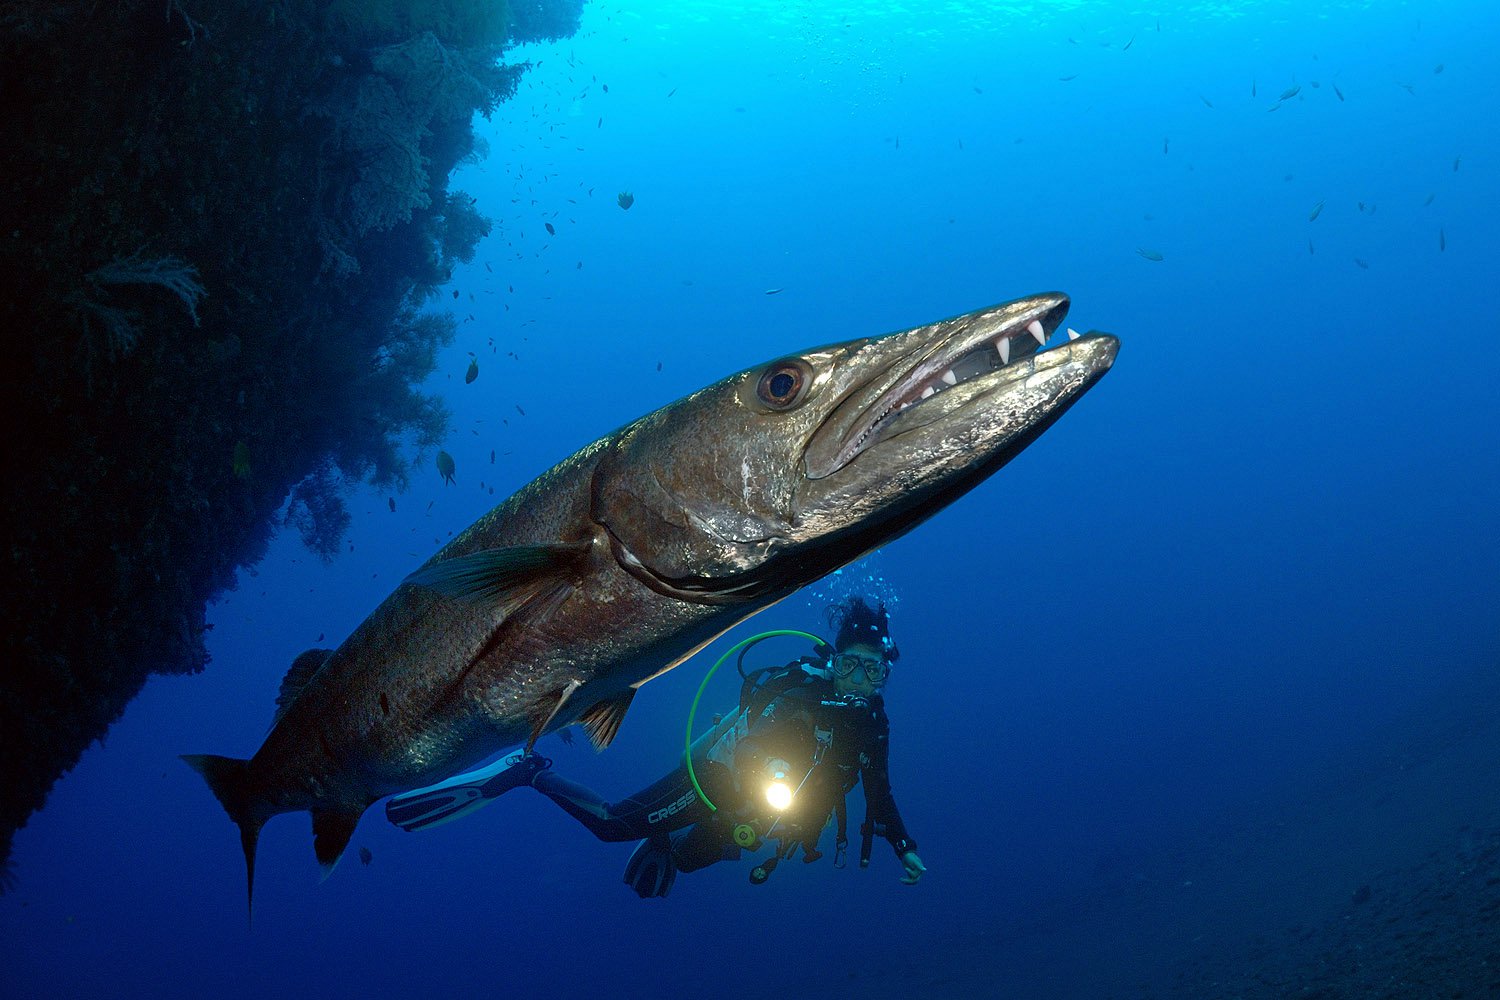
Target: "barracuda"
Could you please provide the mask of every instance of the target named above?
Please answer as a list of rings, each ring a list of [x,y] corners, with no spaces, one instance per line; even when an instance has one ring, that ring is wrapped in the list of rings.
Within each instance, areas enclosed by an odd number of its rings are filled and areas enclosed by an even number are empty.
[[[202,774],[239,829],[252,893],[256,844],[263,823],[280,812],[311,811],[315,852],[327,873],[341,856],[364,809],[382,797],[439,781],[505,749],[578,722],[600,748],[609,745],[638,687],[677,665],[737,623],[920,524],[1013,459],[1104,375],[1115,359],[1119,341],[1103,333],[1075,334],[1044,350],[1068,309],[1066,296],[1046,293],[889,335],[826,346],[745,370],[641,418],[567,458],[477,521],[408,578],[335,650],[309,650],[297,658],[282,685],[274,727],[251,760],[199,754],[183,758]]]

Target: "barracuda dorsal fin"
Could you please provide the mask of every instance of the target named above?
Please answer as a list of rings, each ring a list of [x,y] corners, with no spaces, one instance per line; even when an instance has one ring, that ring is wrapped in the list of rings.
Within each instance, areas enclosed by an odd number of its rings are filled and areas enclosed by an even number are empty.
[[[455,557],[421,568],[408,576],[405,581],[429,588],[447,597],[505,606],[523,602],[535,593],[542,582],[565,572],[588,550],[590,542],[525,545],[483,550],[468,555]]]
[[[583,713],[579,720],[597,750],[601,751],[607,748],[616,736],[625,715],[636,693],[636,689],[629,688],[619,694],[608,699],[598,702]]]
[[[324,664],[333,651],[329,649],[313,648],[305,651],[296,657],[283,678],[276,701],[276,708],[272,723],[273,727],[279,722],[305,686]]]

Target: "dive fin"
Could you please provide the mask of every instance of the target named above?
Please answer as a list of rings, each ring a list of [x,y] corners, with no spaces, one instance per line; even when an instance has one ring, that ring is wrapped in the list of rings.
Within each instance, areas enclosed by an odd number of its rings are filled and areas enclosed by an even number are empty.
[[[528,756],[523,750],[502,758],[489,766],[451,778],[439,783],[390,798],[386,804],[386,815],[390,822],[407,831],[424,830],[462,817],[488,804],[504,792],[529,780],[534,771],[518,767]]]
[[[583,713],[579,720],[596,748],[601,751],[608,747],[617,734],[626,712],[631,704],[636,693],[635,688],[628,688],[619,694],[603,701],[598,702]]]
[[[428,565],[410,574],[405,581],[432,589],[447,597],[490,603],[504,607],[523,602],[534,594],[539,580],[557,575],[565,570],[590,548],[588,542],[513,546],[479,551]]]
[[[247,918],[253,916],[253,885],[256,851],[260,829],[272,813],[268,810],[255,808],[250,788],[249,761],[214,755],[182,755],[182,759],[203,777],[232,820],[239,826],[247,873]]]
[[[314,809],[312,813],[315,854],[322,868],[322,878],[326,879],[332,872],[347,846],[363,811],[345,811]]]

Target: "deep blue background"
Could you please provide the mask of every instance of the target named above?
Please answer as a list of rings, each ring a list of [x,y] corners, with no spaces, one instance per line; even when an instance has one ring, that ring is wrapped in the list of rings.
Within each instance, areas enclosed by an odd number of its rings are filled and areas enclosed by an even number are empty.
[[[348,551],[327,567],[287,539],[214,610],[208,673],[154,681],[15,840],[20,889],[0,901],[4,994],[187,997],[551,994],[670,995],[726,987],[770,995],[857,982],[866,995],[940,995],[955,981],[1032,994],[1098,996],[1167,975],[1175,962],[1323,916],[1381,865],[1398,865],[1463,824],[1500,821],[1491,761],[1470,751],[1490,725],[1483,678],[1496,665],[1500,484],[1493,341],[1500,332],[1493,237],[1500,229],[1498,16],[1490,3],[1402,5],[1162,7],[1158,17],[1103,3],[986,13],[991,4],[666,4],[644,13],[591,3],[577,39],[520,54],[539,63],[485,130],[491,154],[456,179],[500,225],[439,305],[467,319],[436,380],[453,409],[457,486],[444,488],[428,459],[391,514],[384,495],[360,495]],[[597,843],[538,795],[514,794],[474,818],[421,836],[402,835],[372,810],[355,835],[374,863],[350,856],[319,886],[305,816],[273,820],[261,840],[254,929],[245,930],[242,859],[233,827],[177,753],[251,754],[265,734],[282,672],[321,635],[334,645],[442,541],[579,445],[734,370],[812,345],[905,327],[1050,288],[1073,296],[1072,326],[1114,331],[1124,342],[1116,369],[1032,449],[983,487],[877,557],[876,571],[900,597],[893,628],[905,654],[890,687],[895,790],[931,874],[909,889],[883,844],[870,871],[791,866],[757,889],[736,864],[681,878],[669,900],[640,902],[618,880],[629,849]],[[705,656],[645,687],[608,753],[546,741],[559,769],[612,795],[633,790],[670,765]],[[796,597],[738,630],[822,626],[818,600]],[[471,350],[481,377],[462,382]]]

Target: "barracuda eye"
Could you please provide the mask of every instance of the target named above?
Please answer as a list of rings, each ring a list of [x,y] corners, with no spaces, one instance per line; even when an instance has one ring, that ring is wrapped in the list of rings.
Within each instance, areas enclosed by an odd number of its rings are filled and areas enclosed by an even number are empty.
[[[757,394],[759,401],[768,407],[777,410],[786,410],[799,402],[805,388],[810,381],[804,366],[797,362],[787,360],[776,362],[766,368],[757,385]]]

